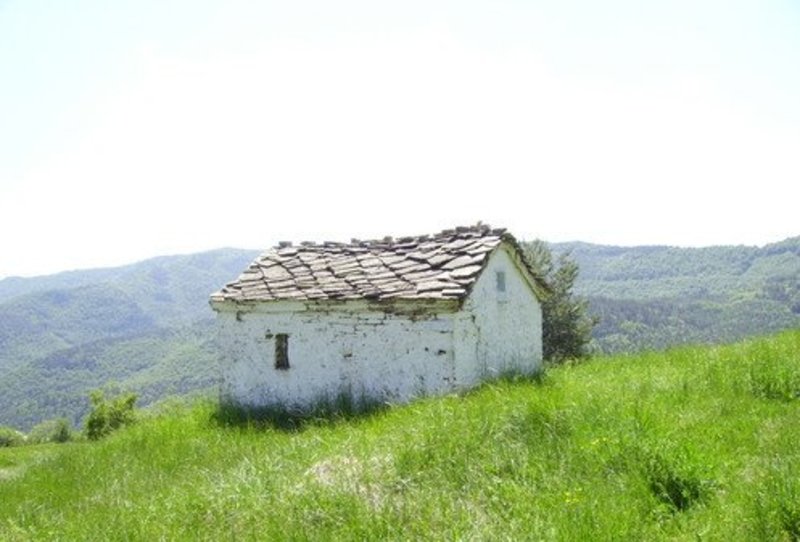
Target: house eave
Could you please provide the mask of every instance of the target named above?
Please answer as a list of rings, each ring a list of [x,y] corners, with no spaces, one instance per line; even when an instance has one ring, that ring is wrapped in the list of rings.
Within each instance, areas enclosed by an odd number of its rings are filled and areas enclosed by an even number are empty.
[[[219,313],[275,313],[298,312],[317,312],[321,313],[338,312],[352,313],[357,312],[380,312],[390,314],[412,316],[421,316],[426,314],[449,313],[457,312],[461,307],[464,300],[456,298],[447,299],[425,298],[399,298],[378,300],[364,299],[353,299],[341,300],[333,299],[311,300],[253,300],[239,301],[211,296],[210,302],[211,308]]]

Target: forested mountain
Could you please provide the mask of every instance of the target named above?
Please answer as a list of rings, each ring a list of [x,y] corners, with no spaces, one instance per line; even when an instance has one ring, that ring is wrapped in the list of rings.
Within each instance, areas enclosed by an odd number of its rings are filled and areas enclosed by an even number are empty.
[[[0,280],[0,307],[9,300],[33,293],[52,291],[62,292],[85,286],[102,286],[113,287],[131,297],[159,325],[186,324],[198,319],[208,317],[208,294],[234,278],[257,255],[257,251],[237,249],[219,249],[195,254],[174,256],[163,256],[120,267],[65,272],[47,276],[28,278],[12,277]]]
[[[0,424],[27,429],[45,419],[67,417],[75,426],[79,426],[88,409],[88,391],[99,388],[110,388],[114,391],[132,390],[137,393],[141,406],[174,395],[181,395],[204,390],[213,393],[218,381],[218,358],[213,342],[213,320],[207,319],[188,326],[176,328],[155,328],[148,331],[123,337],[110,337],[55,351],[4,371],[0,384]]]
[[[78,424],[88,408],[87,394],[90,390],[114,383],[117,388],[136,391],[142,405],[172,394],[182,394],[213,386],[217,369],[208,297],[210,293],[235,277],[257,255],[256,251],[221,249],[192,255],[161,257],[118,268],[66,272],[50,276],[30,278],[9,278],[0,281],[0,423],[26,429],[43,419],[65,416]]]
[[[161,257],[118,268],[67,272],[45,277],[0,279],[0,424],[27,429],[43,419],[65,416],[77,424],[87,412],[89,390],[115,383],[115,387],[138,392],[141,405],[172,395],[215,387],[218,361],[207,295],[232,279],[257,255],[256,251],[222,249],[193,255]],[[800,325],[800,237],[763,247],[716,247],[692,249],[667,247],[612,247],[581,243],[551,244],[555,253],[569,252],[580,265],[577,292],[588,297],[591,311],[602,318],[593,335],[599,351],[628,351],[646,348],[659,348],[687,342],[718,342]]]
[[[185,326],[212,316],[208,306],[208,295],[240,272],[255,256],[257,252],[234,249],[221,249],[215,251],[183,256],[161,257],[118,268],[70,272],[35,278],[10,278],[0,281],[0,340],[0,370],[12,368],[51,353],[96,341],[133,336],[167,327]]]
[[[619,247],[574,243],[552,244],[555,252],[570,253],[581,268],[576,290],[589,299],[591,311],[602,319],[594,334],[597,347],[604,351],[627,351],[648,348],[659,348],[689,342],[722,342],[800,325],[800,236],[761,247],[735,246],[698,248],[654,247]]]
[[[110,339],[138,333],[155,327],[155,318],[141,307],[132,296],[109,283],[65,289],[50,290],[28,294],[14,298],[0,305],[0,370],[9,369],[55,351],[99,339]]]

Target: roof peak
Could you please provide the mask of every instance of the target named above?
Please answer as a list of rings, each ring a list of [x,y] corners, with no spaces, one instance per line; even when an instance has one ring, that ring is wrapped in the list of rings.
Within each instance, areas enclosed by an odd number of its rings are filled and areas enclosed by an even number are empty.
[[[365,248],[376,247],[384,247],[398,244],[415,243],[430,241],[436,241],[440,242],[452,238],[476,238],[490,236],[502,237],[507,234],[506,228],[494,228],[479,221],[475,225],[467,226],[458,226],[440,231],[436,233],[430,233],[407,236],[397,236],[387,235],[381,238],[367,239],[351,238],[350,243],[339,241],[325,241],[321,242],[309,241],[301,241],[298,246],[307,247],[361,247]],[[292,247],[292,241],[282,241],[273,249],[279,249]]]

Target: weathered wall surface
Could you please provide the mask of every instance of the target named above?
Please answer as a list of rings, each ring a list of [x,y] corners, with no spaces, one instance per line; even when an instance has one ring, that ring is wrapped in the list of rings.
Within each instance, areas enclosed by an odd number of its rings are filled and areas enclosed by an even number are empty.
[[[492,256],[474,287],[457,318],[454,332],[456,348],[456,378],[460,386],[472,386],[487,377],[495,376],[507,370],[535,371],[542,366],[542,338],[541,334],[542,318],[541,306],[508,252],[501,247]],[[497,273],[503,273],[504,291],[500,291]]]
[[[239,313],[223,311],[219,313],[220,337],[227,355],[223,363],[223,398],[250,405],[284,404],[301,406],[323,397],[332,398],[342,392],[394,401],[405,401],[415,396],[438,393],[450,389],[454,375],[453,314],[431,314],[413,319],[408,317],[376,312],[333,311],[326,313],[292,310],[289,302],[284,307],[273,303],[270,312],[253,312]],[[275,338],[277,334],[288,334],[288,369],[275,369]]]
[[[218,316],[221,343],[227,357],[223,362],[222,398],[243,404],[256,405],[278,404],[302,406],[321,398],[333,398],[342,393],[392,401],[405,401],[418,396],[441,393],[474,385],[486,378],[514,369],[530,372],[540,368],[542,357],[540,304],[510,254],[501,246],[492,255],[461,309],[455,312],[456,306],[436,309],[419,302],[419,310],[401,312],[383,312],[390,308],[356,301],[325,309],[290,301],[276,301],[257,305],[245,311],[220,310]],[[276,369],[277,334],[287,335],[289,369]]]

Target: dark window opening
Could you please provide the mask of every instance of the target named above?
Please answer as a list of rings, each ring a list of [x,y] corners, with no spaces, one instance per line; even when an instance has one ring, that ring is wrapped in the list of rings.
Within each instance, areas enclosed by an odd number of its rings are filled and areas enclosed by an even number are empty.
[[[506,292],[506,277],[504,271],[496,271],[496,286],[498,292]]]
[[[275,369],[285,370],[290,368],[288,353],[288,334],[275,334]]]

